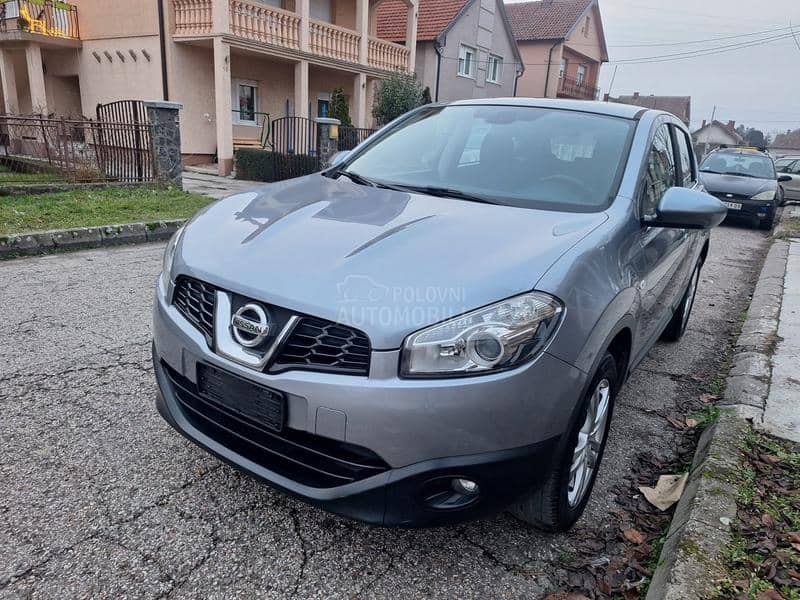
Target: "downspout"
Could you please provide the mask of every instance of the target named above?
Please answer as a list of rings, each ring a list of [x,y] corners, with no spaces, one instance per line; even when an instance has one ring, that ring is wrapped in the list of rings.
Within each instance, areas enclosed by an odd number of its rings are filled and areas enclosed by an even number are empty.
[[[166,50],[165,23],[164,15],[163,1],[161,0],[156,0],[158,7],[159,35],[161,62],[162,90],[164,101],[169,101],[169,94]]]
[[[435,86],[434,99],[435,103],[439,101],[439,93],[440,71],[442,54],[444,49],[441,43],[437,37],[434,41],[434,49],[437,55],[437,68]]]
[[[543,97],[547,98],[548,89],[549,85],[549,76],[551,68],[552,58],[552,53],[555,49],[561,42],[561,40],[556,40],[553,45],[549,50],[547,66],[545,82],[544,93]]]

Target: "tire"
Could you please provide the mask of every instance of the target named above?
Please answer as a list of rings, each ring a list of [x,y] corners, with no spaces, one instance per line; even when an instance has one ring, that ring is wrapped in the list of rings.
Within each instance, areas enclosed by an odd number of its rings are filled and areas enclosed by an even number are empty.
[[[575,422],[563,437],[558,450],[554,455],[543,484],[514,503],[509,509],[514,516],[544,531],[561,532],[568,530],[581,516],[590,497],[606,445],[616,395],[620,381],[616,361],[610,353],[606,352],[582,402]],[[571,476],[573,461],[579,461],[578,440],[583,442],[584,451],[583,458],[592,462],[587,473],[581,468],[584,477],[580,478],[580,483]],[[590,419],[590,407],[594,407],[598,419]],[[602,422],[599,421],[599,410],[604,407]],[[594,436],[594,444],[588,443]]]
[[[775,218],[774,213],[773,215],[765,219],[760,220],[758,225],[759,229],[769,231],[773,229],[774,225]]]
[[[681,339],[685,332],[694,302],[701,269],[703,263],[698,262],[692,274],[690,281],[679,305],[675,310],[671,319],[661,336],[662,341],[675,342]]]

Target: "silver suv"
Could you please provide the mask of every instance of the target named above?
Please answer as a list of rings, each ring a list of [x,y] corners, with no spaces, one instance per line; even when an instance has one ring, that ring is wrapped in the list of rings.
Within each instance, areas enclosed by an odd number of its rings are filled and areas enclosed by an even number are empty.
[[[587,503],[605,446],[614,402],[622,383],[659,337],[677,341],[687,325],[711,229],[727,215],[724,205],[700,189],[689,135],[683,123],[666,113],[617,104],[529,99],[497,99],[425,106],[394,121],[326,171],[232,196],[205,209],[169,242],[155,293],[153,358],[159,389],[157,409],[184,436],[223,460],[276,487],[336,513],[376,524],[418,526],[472,519],[508,507],[521,518],[549,531],[572,526]]]

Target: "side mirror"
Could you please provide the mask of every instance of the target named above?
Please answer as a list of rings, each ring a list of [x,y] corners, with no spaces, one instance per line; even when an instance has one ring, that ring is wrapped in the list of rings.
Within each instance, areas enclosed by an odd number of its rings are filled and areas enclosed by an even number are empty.
[[[787,175],[783,174],[785,175],[779,175],[777,181],[780,183],[788,182],[792,180],[791,176]]]
[[[696,229],[708,229],[718,226],[727,216],[727,207],[715,197],[703,192],[681,187],[673,187],[666,192],[659,203],[657,210],[658,217],[652,221],[647,221],[647,225],[658,227],[666,227]]]
[[[330,166],[335,166],[340,163],[347,158],[351,151],[347,150],[343,150],[335,153],[331,158],[330,162]]]

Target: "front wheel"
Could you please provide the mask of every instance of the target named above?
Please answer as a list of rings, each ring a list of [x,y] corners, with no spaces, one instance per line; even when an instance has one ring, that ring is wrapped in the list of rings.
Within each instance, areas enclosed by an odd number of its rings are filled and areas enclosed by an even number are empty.
[[[674,342],[679,340],[685,332],[691,312],[695,298],[702,264],[699,262],[696,266],[681,302],[674,312],[672,318],[661,336],[662,340]]]
[[[619,379],[616,361],[610,353],[606,352],[589,387],[587,394],[583,401],[577,420],[569,432],[565,434],[560,450],[556,452],[542,486],[522,498],[509,508],[514,516],[543,530],[553,532],[566,531],[576,522],[583,512],[591,493],[605,448]]]

